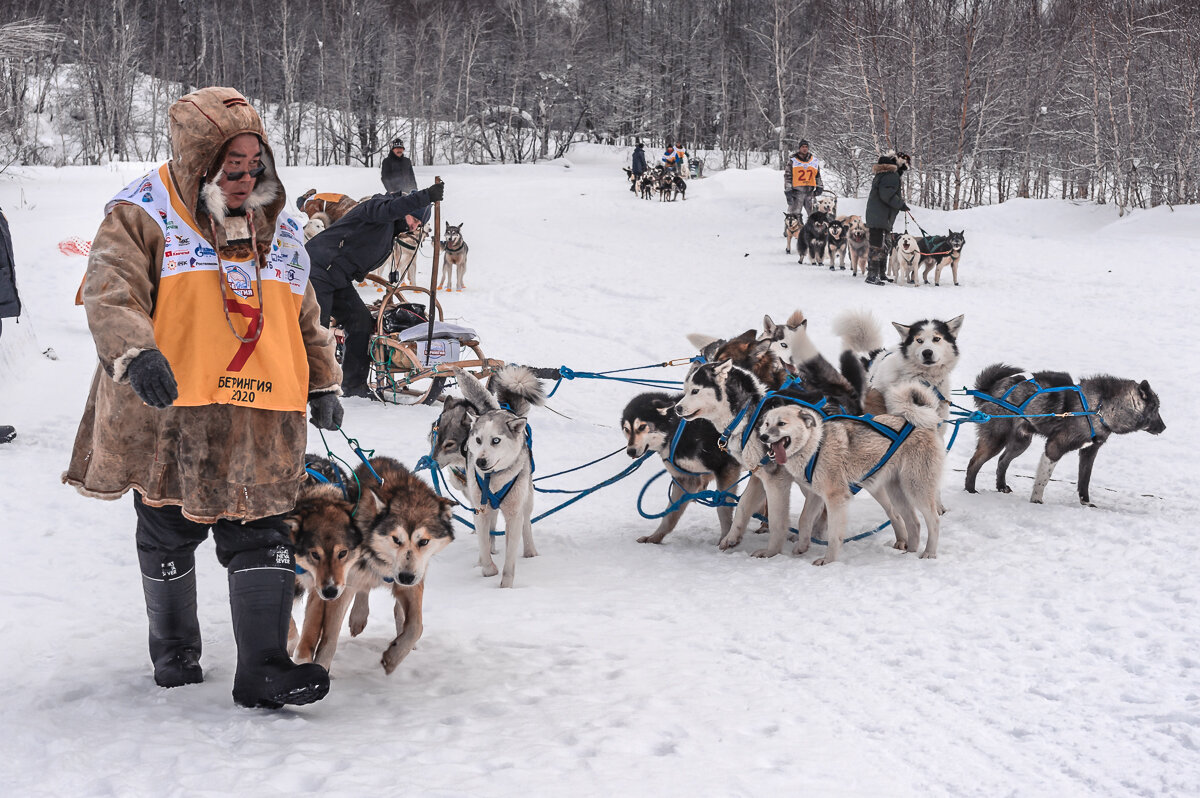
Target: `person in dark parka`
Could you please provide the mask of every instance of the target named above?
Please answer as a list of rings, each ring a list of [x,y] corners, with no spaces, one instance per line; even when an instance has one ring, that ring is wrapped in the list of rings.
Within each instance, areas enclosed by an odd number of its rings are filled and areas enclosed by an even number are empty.
[[[373,319],[353,285],[390,257],[396,235],[418,229],[428,221],[431,203],[442,200],[445,184],[437,183],[428,188],[408,195],[380,194],[363,201],[327,229],[310,239],[305,246],[311,262],[310,280],[321,308],[321,323],[327,327],[332,314],[346,331],[342,389],[345,396],[373,397],[366,383],[369,367],[369,342]]]
[[[0,208],[0,326],[4,318],[17,318],[22,310],[15,280],[15,263],[10,232],[6,217]],[[0,443],[5,443],[13,439],[16,434],[14,427],[0,424]]]
[[[630,191],[635,191],[636,188],[636,178],[638,178],[648,170],[645,154],[644,145],[642,142],[638,142],[633,153],[632,164],[632,172],[635,178],[635,182],[631,183]]]
[[[874,176],[866,207],[865,221],[869,229],[869,254],[867,284],[882,285],[887,284],[886,273],[887,252],[884,242],[884,232],[891,232],[898,212],[910,210],[901,193],[901,177],[911,162],[908,154],[889,151],[879,157],[878,161],[872,168]]]
[[[405,154],[405,149],[403,141],[399,139],[394,139],[391,144],[391,151],[383,160],[381,166],[381,178],[385,191],[389,193],[411,193],[417,191],[417,184],[411,160]]]

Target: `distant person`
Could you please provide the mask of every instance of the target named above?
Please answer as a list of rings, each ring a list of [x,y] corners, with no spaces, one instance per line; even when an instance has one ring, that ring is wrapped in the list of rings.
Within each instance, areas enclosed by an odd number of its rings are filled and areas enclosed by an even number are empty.
[[[346,331],[342,388],[343,396],[379,399],[367,384],[370,363],[369,348],[373,319],[354,285],[390,257],[397,234],[420,231],[429,218],[431,203],[443,199],[444,183],[436,183],[427,189],[406,195],[396,193],[378,194],[358,204],[335,223],[309,240],[305,246],[312,264],[310,279],[320,307],[320,323],[327,327],[333,315]]]
[[[0,208],[0,333],[2,333],[2,319],[7,318],[17,318],[22,310],[15,279],[15,259],[13,251],[10,231],[6,217]],[[16,435],[15,427],[7,425],[0,425],[0,444],[10,442]]]
[[[115,500],[133,489],[137,556],[149,624],[149,649],[157,685],[175,687],[202,682],[200,625],[197,616],[195,550],[212,532],[218,561],[228,570],[228,592],[237,651],[232,697],[238,705],[273,709],[320,700],[329,692],[329,675],[319,664],[295,664],[286,652],[296,573],[293,544],[284,516],[293,509],[302,481],[307,438],[306,405],[319,429],[338,429],[342,417],[334,337],[319,324],[319,307],[307,278],[309,266],[298,223],[283,210],[286,200],[259,115],[235,89],[208,86],[180,98],[168,108],[172,159],[131,183],[110,200],[91,248],[82,296],[99,360],[64,481],[91,497]]]
[[[690,178],[690,157],[688,153],[681,143],[675,142],[675,150],[678,157],[678,173],[686,178]]]
[[[636,193],[636,187],[638,180],[648,169],[645,154],[644,145],[642,142],[638,142],[635,147],[632,160],[632,171],[634,179],[631,183],[630,187],[630,191]]]
[[[680,162],[680,158],[678,153],[673,145],[668,145],[661,159],[662,165],[673,172],[678,172]]]
[[[784,169],[785,181],[785,196],[787,200],[788,213],[798,214],[802,208],[806,216],[812,212],[813,200],[823,192],[823,182],[820,169],[820,161],[810,151],[808,141],[803,139],[799,142],[797,151],[793,153]]]
[[[878,161],[872,168],[874,176],[865,211],[865,221],[869,229],[869,244],[867,284],[884,286],[888,281],[886,277],[886,266],[888,254],[884,234],[892,231],[895,219],[900,211],[908,212],[909,208],[901,194],[901,177],[910,164],[909,156],[902,152],[889,151],[879,157]]]
[[[411,160],[405,154],[405,147],[402,139],[396,138],[391,143],[391,150],[381,163],[381,179],[385,191],[389,193],[411,193],[417,190],[417,184]]]

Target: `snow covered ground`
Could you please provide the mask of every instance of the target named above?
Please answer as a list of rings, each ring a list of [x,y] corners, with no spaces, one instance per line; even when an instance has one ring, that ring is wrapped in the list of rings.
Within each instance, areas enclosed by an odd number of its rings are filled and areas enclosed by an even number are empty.
[[[1148,379],[1161,397],[1166,434],[1114,437],[1097,460],[1091,509],[1076,503],[1073,454],[1065,459],[1042,507],[1027,503],[1040,443],[1014,464],[1013,495],[996,495],[990,463],[974,496],[961,490],[974,432],[965,429],[947,460],[940,558],[926,562],[890,549],[890,532],[844,546],[844,563],[813,569],[807,556],[749,559],[750,545],[722,554],[713,511],[693,508],[662,547],[634,542],[654,527],[634,510],[649,467],[535,526],[540,558],[518,562],[516,590],[479,576],[474,539],[465,528],[431,568],[422,643],[391,677],[377,663],[392,632],[387,596],[375,594],[367,631],[339,647],[330,697],[310,707],[271,713],[236,708],[229,697],[234,657],[224,574],[207,543],[198,558],[206,683],[164,692],[151,681],[130,503],[86,500],[60,483],[95,361],[83,311],[71,304],[85,261],[58,253],[58,240],[94,234],[105,201],[146,166],[11,169],[0,177],[0,203],[11,221],[27,318],[0,337],[0,423],[15,424],[20,437],[0,449],[0,628],[5,652],[0,689],[0,795],[97,796],[272,794],[486,796],[548,795],[1175,796],[1200,794],[1200,584],[1195,542],[1198,429],[1185,412],[1196,384],[1200,208],[1154,209],[1119,219],[1114,208],[1023,200],[960,212],[913,211],[928,230],[966,229],[962,286],[871,288],[843,273],[799,265],[783,252],[781,179],[775,170],[726,171],[692,183],[685,203],[642,202],[629,194],[618,170],[625,154],[585,147],[570,160],[535,165],[417,169],[423,185],[437,172],[447,183],[443,220],[462,223],[471,251],[466,293],[443,297],[448,317],[477,327],[488,356],[595,372],[690,355],[686,332],[731,335],[802,307],[826,356],[838,353],[829,322],[844,307],[870,306],[883,322],[964,315],[958,385],[992,362]],[[577,379],[534,415],[538,469],[547,474],[610,452],[623,443],[616,420],[637,386]],[[367,446],[412,464],[420,457],[435,410],[347,401],[345,428]],[[360,195],[378,190],[376,170],[307,167],[282,172],[291,198],[310,188]],[[624,467],[623,455],[559,484],[582,488]],[[852,531],[862,531],[883,518],[865,494],[852,507]],[[840,210],[860,213],[865,201],[847,199]],[[681,380],[681,368],[649,375]]]

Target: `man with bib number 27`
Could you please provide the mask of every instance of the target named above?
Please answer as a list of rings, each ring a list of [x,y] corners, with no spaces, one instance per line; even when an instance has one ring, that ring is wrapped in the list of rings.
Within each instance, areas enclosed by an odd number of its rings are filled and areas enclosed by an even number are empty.
[[[64,480],[92,498],[115,499],[134,489],[137,551],[149,622],[149,646],[156,684],[172,688],[202,681],[194,551],[212,530],[219,562],[227,568],[237,659],[232,698],[241,706],[271,708],[320,700],[329,690],[328,674],[318,664],[294,664],[285,651],[295,575],[291,539],[281,517],[292,509],[303,477],[307,405],[318,428],[337,429],[342,417],[334,338],[320,323],[320,310],[308,281],[308,261],[299,224],[284,210],[285,197],[259,115],[235,89],[208,87],[182,97],[168,111],[173,159],[129,185],[110,201],[90,253],[82,296],[100,360]]]
[[[806,215],[812,213],[813,199],[824,191],[819,159],[810,153],[808,140],[801,139],[797,151],[791,156],[784,169],[785,185],[788,213],[798,214],[802,207]]]

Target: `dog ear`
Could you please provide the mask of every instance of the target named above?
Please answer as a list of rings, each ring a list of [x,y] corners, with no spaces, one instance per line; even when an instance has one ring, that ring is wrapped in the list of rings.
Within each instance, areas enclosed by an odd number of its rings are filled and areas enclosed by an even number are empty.
[[[769,315],[764,315],[763,322],[763,333],[760,337],[760,340],[772,338],[776,326]]]
[[[443,497],[437,497],[440,505],[439,512],[439,517],[444,521],[450,524],[453,522],[453,509],[458,503],[451,499]]]
[[[506,425],[509,431],[515,436],[519,436],[524,433],[527,425],[527,419],[520,417],[516,417],[506,422]]]
[[[960,314],[959,316],[947,322],[947,326],[953,336],[957,338],[963,322],[965,314]]]
[[[651,399],[651,406],[655,408],[661,415],[668,417],[673,413],[677,401],[673,399],[656,399]]]
[[[289,514],[282,519],[282,523],[287,529],[294,543],[297,535],[301,527],[301,522],[299,516],[293,514]]]
[[[386,511],[387,506],[371,488],[364,487],[359,497],[355,519],[361,529],[365,529]]]
[[[809,412],[802,412],[801,415],[803,419],[805,426],[810,429],[815,429],[817,426],[817,420],[813,413]]]
[[[1139,394],[1143,400],[1148,402],[1157,397],[1155,394],[1147,380],[1142,380],[1138,386]]]
[[[716,375],[725,375],[729,373],[733,366],[732,360],[726,360],[716,363],[713,369],[713,373]]]
[[[893,322],[892,325],[898,332],[902,340],[907,339],[910,331],[910,325],[903,325],[899,323]]]

